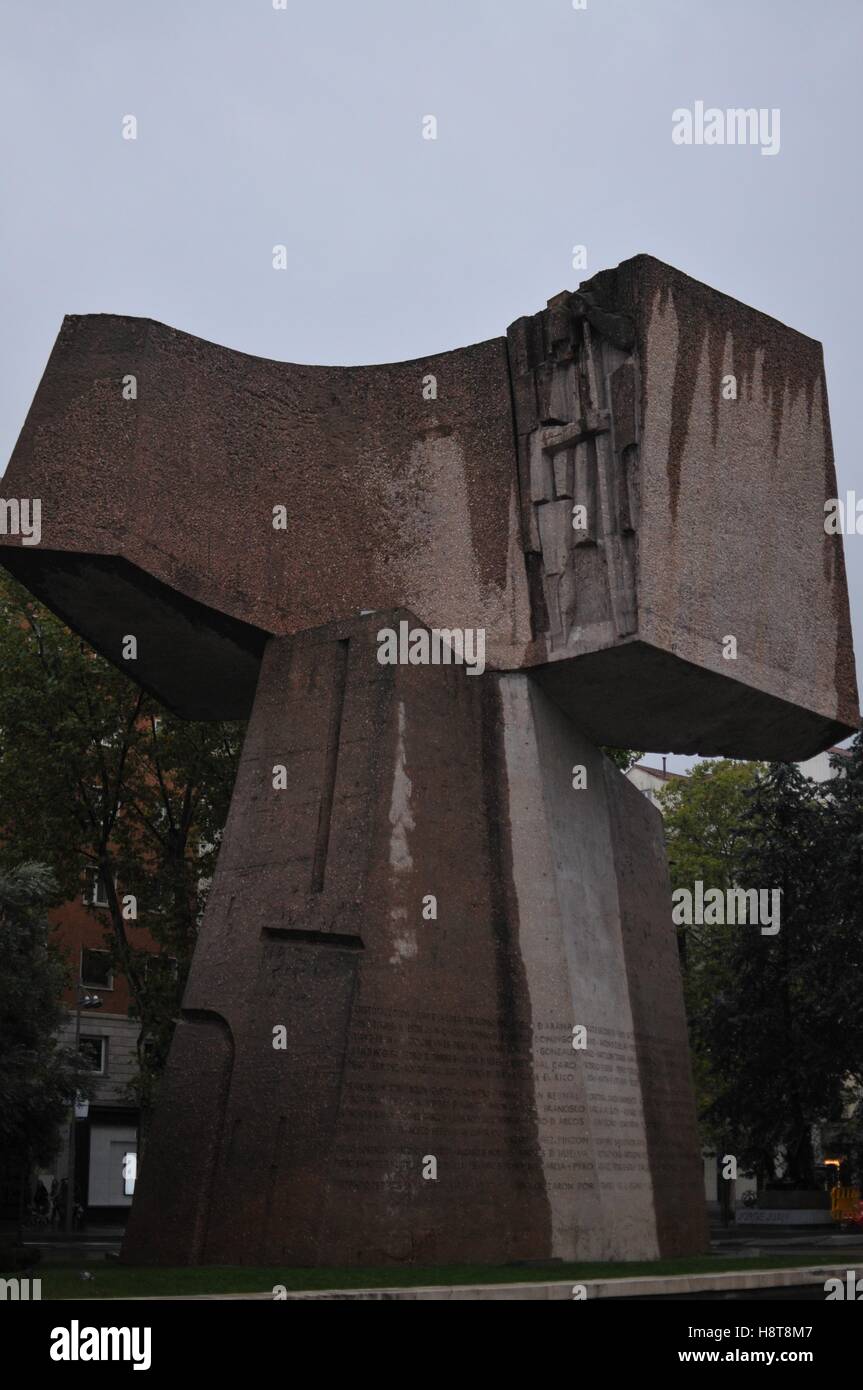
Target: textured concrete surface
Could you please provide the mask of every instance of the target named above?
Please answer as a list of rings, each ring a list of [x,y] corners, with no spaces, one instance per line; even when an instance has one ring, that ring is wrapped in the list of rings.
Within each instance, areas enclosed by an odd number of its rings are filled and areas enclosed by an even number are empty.
[[[522,511],[535,633],[552,667],[545,687],[591,736],[648,748],[748,757],[799,758],[798,748],[820,745],[834,720],[838,732],[856,724],[858,714],[842,538],[825,536],[823,503],[837,494],[821,344],[647,256],[639,256],[593,278],[576,295],[558,295],[544,312],[511,325],[508,336],[514,391]],[[586,508],[586,526],[573,531],[569,516],[576,503]],[[736,378],[736,399],[723,399],[723,385],[730,374]],[[726,637],[736,638],[736,658],[722,655]]]
[[[525,675],[471,677],[455,667],[380,666],[375,634],[404,615],[374,615],[269,644],[213,886],[124,1244],[128,1262],[274,1264],[431,1263],[549,1258],[646,1259],[701,1250],[707,1239],[692,1091],[660,817]],[[587,765],[587,788],[572,790],[572,763]],[[273,1027],[287,1026],[287,1049],[273,1049]],[[575,1026],[587,1026],[586,1049],[573,1049]],[[276,766],[287,768],[287,788],[272,786]],[[436,897],[436,918],[422,915],[427,894]],[[437,1162],[437,1178],[422,1175],[430,1156]]]
[[[538,1095],[537,1120],[552,1219],[552,1255],[565,1259],[609,1259],[623,1249],[630,1260],[689,1253],[706,1245],[701,1166],[675,937],[668,924],[668,874],[660,816],[539,689],[531,675],[509,675],[500,680],[516,917],[532,1015],[532,1054]],[[587,1029],[585,1051],[573,1050],[571,1033],[578,1024]],[[573,768],[584,768],[587,787],[573,789]]]
[[[376,660],[376,632],[404,615],[380,614],[269,644],[216,874],[124,1247],[132,1262],[350,1263],[395,1262],[517,1258],[550,1248],[548,1209],[536,1144],[531,1072],[526,1048],[531,1023],[513,922],[505,903],[507,871],[498,837],[494,694],[488,683],[452,667],[382,666]],[[438,921],[422,919],[423,897],[432,892],[439,902]],[[439,1180],[423,1180],[423,1158],[438,1160]],[[288,1028],[287,1049],[273,1049],[273,1027]],[[287,767],[287,789],[274,790],[272,768]]]
[[[66,318],[6,474],[5,494],[42,499],[42,541],[34,548],[0,536],[3,562],[113,660],[125,619],[147,629],[136,674],[178,712],[206,717],[247,715],[264,640],[349,618],[360,610],[408,607],[426,626],[484,628],[493,669],[550,668],[546,689],[594,739],[662,750],[803,759],[836,741],[856,722],[857,710],[842,544],[823,530],[823,502],[836,492],[821,345],[649,257],[637,256],[512,325],[507,336],[412,362],[352,368],[302,366],[253,358],[146,320],[98,315]],[[721,399],[726,374],[737,376],[737,400]],[[273,508],[286,508],[286,529],[273,529]],[[728,635],[737,638],[737,659],[722,656]],[[124,400],[123,382],[135,376],[137,398]],[[573,530],[573,506],[585,507],[584,527]]]

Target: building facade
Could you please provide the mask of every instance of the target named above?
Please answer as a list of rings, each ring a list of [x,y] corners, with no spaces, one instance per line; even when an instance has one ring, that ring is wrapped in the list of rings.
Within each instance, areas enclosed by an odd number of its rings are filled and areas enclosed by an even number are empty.
[[[61,1146],[50,1168],[36,1175],[47,1190],[69,1178],[72,1135],[75,1143],[74,1188],[80,1223],[107,1225],[123,1223],[131,1205],[135,1178],[139,1112],[132,1086],[137,1070],[139,1024],[134,1015],[134,1004],[126,978],[113,969],[105,938],[110,931],[106,900],[92,871],[86,874],[81,895],[49,914],[55,938],[68,963],[71,982],[63,997],[68,1013],[59,1035],[61,1043],[73,1049],[78,1034],[80,1051],[92,1074],[89,1102],[64,1126]],[[158,947],[145,927],[135,925],[135,947],[158,954]],[[78,1002],[84,998],[101,1002],[99,1007],[80,1007]]]

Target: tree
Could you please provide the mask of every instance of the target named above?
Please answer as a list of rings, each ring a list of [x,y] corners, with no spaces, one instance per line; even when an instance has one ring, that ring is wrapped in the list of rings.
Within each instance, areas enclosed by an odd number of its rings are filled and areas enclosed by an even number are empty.
[[[856,736],[849,748],[831,759],[835,777],[830,783],[832,838],[831,873],[833,916],[838,925],[840,942],[844,939],[851,943],[851,950],[845,961],[850,982],[853,977],[855,959],[859,962],[859,943],[863,937],[863,747],[862,730]],[[843,1173],[863,1188],[863,1042],[860,1037],[863,1026],[863,991],[859,989],[843,996],[848,1010],[841,1021],[849,1034],[857,1037],[855,1064],[850,1065],[846,1080],[844,1113],[835,1126],[836,1152],[848,1160]]]
[[[802,1188],[815,1184],[812,1127],[837,1121],[846,1109],[849,1078],[859,1077],[863,1031],[859,978],[863,962],[863,936],[859,931],[861,784],[859,761],[853,787],[847,776],[829,784],[815,784],[792,765],[704,764],[662,796],[668,812],[669,853],[675,887],[690,886],[698,877],[709,887],[781,890],[780,930],[774,935],[762,934],[757,925],[705,926],[686,930],[685,987],[701,1114],[708,1137],[735,1153],[743,1170],[754,1169],[765,1181],[777,1177],[776,1154],[782,1156],[785,1179]],[[846,839],[855,824],[858,838]]]
[[[0,1152],[5,1170],[24,1186],[34,1164],[47,1164],[58,1149],[60,1128],[76,1090],[86,1092],[85,1072],[73,1050],[58,1045],[57,1032],[66,1014],[60,998],[67,982],[67,967],[52,940],[44,909],[56,891],[51,875],[44,865],[30,863],[0,874]]]
[[[696,879],[724,890],[733,884],[740,866],[745,834],[745,814],[748,798],[759,771],[759,764],[720,759],[695,764],[686,777],[675,778],[660,791],[659,797],[664,817],[672,888],[690,887]]]
[[[722,759],[697,763],[686,776],[673,779],[659,792],[659,802],[664,815],[671,887],[692,889],[696,881],[725,890],[734,884],[740,864],[747,791],[753,786],[759,765]],[[719,1082],[709,1049],[698,1027],[699,1020],[706,1026],[718,993],[731,987],[729,956],[731,942],[728,929],[695,925],[677,929],[699,1116],[705,1141],[721,1153],[738,1150],[725,1131],[725,1119],[714,1107]]]
[[[102,658],[10,578],[3,579],[0,592],[0,800],[12,810],[0,831],[0,867],[38,856],[47,859],[56,881],[55,905],[79,893],[85,867],[99,879],[107,899],[106,939],[115,967],[126,976],[140,1023],[138,1092],[145,1110],[165,1061],[230,800],[244,725],[240,724],[179,720]],[[165,957],[159,969],[139,930],[145,924]]]
[[[615,748],[605,747],[601,750],[619,769],[623,774],[639,761],[644,752]]]

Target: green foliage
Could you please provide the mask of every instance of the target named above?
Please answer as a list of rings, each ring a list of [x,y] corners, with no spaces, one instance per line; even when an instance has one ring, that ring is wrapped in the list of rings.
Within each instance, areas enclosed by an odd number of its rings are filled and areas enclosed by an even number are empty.
[[[733,885],[739,866],[745,836],[744,819],[749,793],[759,772],[759,765],[722,759],[696,764],[686,777],[675,778],[658,793],[664,817],[672,888],[689,887],[697,880],[721,889]]]
[[[616,748],[604,747],[602,751],[606,757],[616,765],[623,774],[644,756],[643,752]]]
[[[44,910],[56,890],[52,877],[45,865],[27,864],[0,874],[0,1153],[7,1171],[25,1171],[34,1163],[48,1163],[56,1151],[60,1128],[75,1090],[86,1090],[82,1069],[73,1052],[58,1045],[55,1035],[65,1015],[60,998],[68,977],[64,963],[52,941]]]
[[[165,710],[124,674],[102,659],[9,577],[3,577],[0,591],[0,800],[9,810],[0,829],[0,868],[36,857],[47,861],[55,878],[54,905],[80,894],[85,866],[99,874],[109,905],[92,913],[104,924],[114,967],[126,976],[141,1025],[139,1095],[144,1105],[164,1063],[225,821],[238,760],[243,724],[184,721]],[[175,966],[159,968],[140,936],[144,926]]]
[[[691,887],[700,878],[706,887],[781,890],[781,926],[776,936],[762,935],[757,925],[695,926],[683,929],[685,989],[701,1114],[707,1138],[766,1180],[776,1177],[776,1155],[781,1155],[784,1177],[798,1187],[813,1186],[817,1180],[812,1143],[813,1126],[833,1126],[849,1116],[849,1102],[863,1079],[863,934],[860,929],[860,894],[863,863],[863,757],[858,736],[852,760],[842,760],[839,778],[817,785],[790,764],[757,765],[722,762],[703,764],[663,793],[673,887]]]

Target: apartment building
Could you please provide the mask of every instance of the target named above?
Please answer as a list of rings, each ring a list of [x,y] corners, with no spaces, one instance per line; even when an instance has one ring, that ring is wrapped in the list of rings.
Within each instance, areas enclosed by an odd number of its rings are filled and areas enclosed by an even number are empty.
[[[80,1051],[92,1073],[91,1097],[87,1106],[78,1106],[75,1121],[75,1196],[83,1211],[85,1224],[122,1224],[132,1200],[136,1149],[139,1111],[129,1087],[136,1073],[139,1028],[126,978],[112,969],[110,952],[106,949],[107,901],[96,874],[88,870],[80,896],[49,914],[56,940],[69,963],[72,982],[62,997],[69,1013],[59,1033],[63,1043],[73,1048],[78,1030]],[[70,1142],[74,1124],[70,1112],[69,1123],[64,1127],[62,1146],[50,1169],[40,1174],[49,1190],[53,1179],[68,1179]],[[135,946],[158,955],[160,950],[145,927],[135,927]],[[101,1001],[98,1008],[78,1007],[83,998]]]

